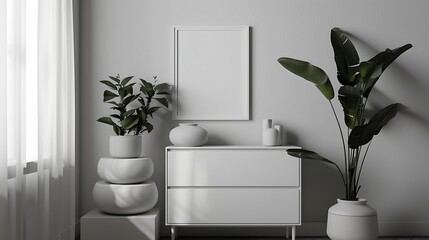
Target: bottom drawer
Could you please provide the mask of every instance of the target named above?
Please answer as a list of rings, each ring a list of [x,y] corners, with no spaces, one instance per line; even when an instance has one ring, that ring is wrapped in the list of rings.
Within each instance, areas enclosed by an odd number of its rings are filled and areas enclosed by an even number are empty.
[[[284,188],[278,187],[268,188],[243,188],[235,187],[233,188],[172,188],[168,189],[167,209],[167,224],[229,224],[233,225],[248,224],[300,224],[300,193],[298,188]]]

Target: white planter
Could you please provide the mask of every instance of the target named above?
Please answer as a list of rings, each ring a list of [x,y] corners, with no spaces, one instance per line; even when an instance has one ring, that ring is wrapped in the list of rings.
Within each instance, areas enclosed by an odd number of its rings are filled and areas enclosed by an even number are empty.
[[[148,179],[152,176],[154,169],[153,161],[149,158],[124,158],[120,159],[114,158],[101,158],[98,163],[97,169],[99,177],[106,181],[111,183],[122,184],[129,184],[140,183]]]
[[[93,191],[93,198],[96,205],[99,209],[107,213],[121,215],[127,215],[143,213],[153,208],[157,202],[158,198],[158,191],[155,183],[151,181],[143,183],[126,185],[118,184],[110,184],[104,181],[100,181],[95,184]]]
[[[366,204],[367,200],[365,199],[359,199],[356,201],[349,201],[338,199],[338,203],[331,207],[328,212],[327,235],[333,240],[374,240],[378,238],[378,223],[376,210]]]
[[[123,136],[110,136],[110,155],[115,158],[135,158],[140,156],[141,155],[142,145],[142,139],[140,135],[127,135]]]
[[[200,127],[196,124],[190,123],[181,123],[178,127],[174,128],[170,131],[169,138],[172,143],[176,146],[187,146],[185,147],[201,146],[205,144],[208,140],[208,133],[205,129]]]

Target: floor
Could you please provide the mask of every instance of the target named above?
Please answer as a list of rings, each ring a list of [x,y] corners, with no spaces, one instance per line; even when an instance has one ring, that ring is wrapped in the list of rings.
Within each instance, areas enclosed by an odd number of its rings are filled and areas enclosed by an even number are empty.
[[[270,237],[272,238],[254,237],[180,237],[176,239],[179,240],[287,240],[284,238],[278,238]],[[380,240],[429,240],[429,237],[381,237]],[[297,239],[302,240],[329,240],[329,238],[319,237],[297,237]],[[159,240],[170,240],[170,238],[168,237],[164,237]],[[77,236],[76,240],[80,240],[79,236],[78,238]]]
[[[227,237],[223,238],[217,237],[200,237],[202,238],[196,237],[180,237],[176,239],[179,240],[287,240],[284,238],[272,238],[252,237],[235,237],[231,238]],[[382,237],[378,239],[385,240],[429,240],[429,237],[415,237],[417,238],[411,237],[399,237],[401,238],[393,237]],[[329,240],[329,238],[319,237],[297,237],[297,239],[302,240]],[[161,240],[168,240],[171,238],[161,238]]]
[[[226,238],[212,237],[200,237],[202,238],[196,237],[180,237],[176,239],[179,240],[287,240],[284,238],[269,238],[249,237],[236,237],[230,238],[224,237]],[[411,237],[402,237],[398,238],[394,237],[381,237],[380,240],[429,240],[429,237],[417,237],[419,238]],[[310,237],[312,238],[304,237],[297,237],[297,239],[302,240],[329,240],[329,238],[317,237]],[[170,240],[170,238],[168,237],[164,237],[159,240]],[[76,240],[80,240],[79,236],[78,238],[77,236]]]

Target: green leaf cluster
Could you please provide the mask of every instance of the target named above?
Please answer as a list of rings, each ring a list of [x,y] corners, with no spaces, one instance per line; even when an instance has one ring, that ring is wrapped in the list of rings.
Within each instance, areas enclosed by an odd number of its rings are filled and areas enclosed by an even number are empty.
[[[154,83],[141,79],[139,84],[140,86],[138,93],[134,93],[135,82],[130,82],[135,76],[131,76],[121,79],[118,74],[116,77],[110,76],[108,80],[102,80],[101,83],[108,87],[108,90],[105,90],[103,96],[103,102],[108,103],[115,112],[108,117],[101,117],[96,121],[110,125],[111,125],[115,134],[120,135],[131,134],[138,135],[146,132],[150,133],[153,129],[153,125],[148,121],[153,118],[153,115],[156,111],[162,108],[168,108],[171,101],[170,97],[172,86],[167,83],[163,83],[157,84],[156,75],[154,78]],[[158,104],[155,107],[152,101],[154,98]],[[133,102],[133,108],[130,107]]]
[[[322,69],[307,62],[287,57],[282,57],[277,60],[284,68],[304,79],[313,83],[325,97],[329,102],[339,129],[341,139],[343,144],[344,158],[344,171],[334,162],[329,160],[314,152],[303,149],[293,149],[287,151],[289,155],[306,159],[316,160],[335,165],[342,177],[345,189],[345,199],[350,200],[355,200],[360,189],[359,181],[362,169],[371,141],[390,120],[394,118],[401,107],[401,103],[394,103],[380,110],[367,121],[366,108],[368,99],[372,90],[386,68],[398,58],[403,53],[412,47],[410,43],[392,50],[389,48],[377,54],[372,58],[366,61],[361,61],[354,45],[348,36],[339,28],[333,28],[330,35],[337,71],[337,79],[342,86],[338,89],[338,100],[343,108],[344,116],[344,122],[349,130],[347,135],[344,134],[337,114],[332,104],[332,100],[335,96],[331,82],[327,74]],[[367,145],[365,153],[361,152],[364,145]]]

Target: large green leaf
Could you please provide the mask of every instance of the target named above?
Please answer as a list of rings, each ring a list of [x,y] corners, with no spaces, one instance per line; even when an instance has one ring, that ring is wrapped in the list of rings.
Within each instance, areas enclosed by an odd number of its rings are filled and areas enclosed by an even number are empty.
[[[114,118],[118,119],[122,118],[117,114],[111,114],[110,116]]]
[[[119,84],[120,82],[120,80],[116,77],[110,76],[108,77],[114,81]]]
[[[145,121],[146,121],[147,117],[146,113],[144,111],[138,110],[137,114],[139,117],[141,122],[142,120],[142,122]]]
[[[123,87],[127,85],[126,84],[135,76],[131,76],[124,78],[121,82],[121,84]]]
[[[316,86],[327,99],[329,100],[333,99],[334,95],[334,91],[331,83],[328,76],[322,69],[307,62],[299,60],[286,57],[282,57],[277,60],[282,66],[291,72],[315,84]]]
[[[154,90],[154,88],[153,84],[141,78],[140,79],[140,80],[146,89],[150,90]]]
[[[133,110],[126,111],[124,114],[124,118],[127,118],[128,117],[135,112],[135,109],[131,109]]]
[[[100,81],[100,82],[106,85],[112,89],[113,90],[117,90],[116,85],[111,82],[107,80],[104,80]]]
[[[170,92],[172,87],[171,84],[166,83],[162,83],[157,85],[154,87],[154,91],[155,90],[159,92]]]
[[[119,95],[121,98],[122,99],[128,94],[127,90],[123,89],[125,88],[120,88],[118,91]]]
[[[127,130],[132,128],[138,123],[139,119],[140,118],[136,115],[132,115],[128,117],[123,120],[122,123],[123,128]]]
[[[337,78],[342,85],[349,85],[353,86],[356,85],[356,76],[358,72],[360,63],[359,56],[353,44],[350,39],[345,35],[341,29],[337,28],[333,28],[331,31],[331,43],[334,51],[334,55],[337,68]]]
[[[387,48],[385,51],[381,52],[369,60],[360,64],[359,69],[360,74],[364,80],[363,93],[364,97],[368,98],[369,94],[376,83],[385,69],[403,53],[412,47],[411,43],[403,46],[392,50]]]
[[[382,69],[383,71],[403,53],[409,49],[412,48],[412,44],[405,44],[404,46],[396,48],[392,50],[388,49],[386,49],[387,54],[388,52],[389,58],[383,63],[383,67]]]
[[[352,86],[341,86],[338,92],[338,98],[343,108],[344,114],[344,119],[346,124],[348,128],[353,129],[355,126],[357,122],[359,111],[359,107],[361,103],[361,100],[360,89],[356,87]]]
[[[126,93],[133,95],[133,85],[136,83],[132,83],[122,88],[124,89],[128,92]]]
[[[138,99],[139,103],[143,106],[145,106],[145,102],[143,97],[140,96]]]
[[[336,163],[332,161],[327,159],[319,154],[309,150],[303,149],[290,149],[286,150],[288,154],[294,157],[303,158],[301,159],[317,160],[325,163],[330,164],[335,166],[339,172],[342,178],[344,185],[346,184],[344,176],[339,167]]]
[[[110,91],[106,90],[105,89],[103,96],[103,101],[106,102],[118,96],[118,95]]]
[[[146,128],[149,134],[153,129],[153,125],[147,122],[148,123],[144,123],[144,125]]]
[[[134,101],[134,100],[138,98],[138,96],[136,96],[132,95],[127,97],[123,100],[123,104],[126,106],[130,103]]]
[[[162,107],[155,106],[157,107],[152,107],[148,109],[147,114],[151,116],[153,119],[153,115],[152,114],[157,111],[157,110],[161,108]]]
[[[294,157],[296,157],[304,159],[317,160],[327,163],[335,165],[338,165],[332,161],[329,160],[315,152],[309,150],[303,149],[288,149],[287,152],[290,155]]]
[[[118,126],[113,126],[113,129],[116,135],[124,135],[125,132]]]
[[[116,126],[118,125],[114,122],[113,121],[111,118],[107,117],[104,117],[100,118],[96,121],[101,122],[109,125]]]
[[[355,149],[370,142],[374,136],[378,134],[383,127],[392,119],[396,116],[397,113],[400,109],[402,105],[398,103],[394,103],[384,108],[379,111],[372,117],[368,123],[361,126],[356,126],[351,132],[349,137],[348,144],[350,148]]]
[[[140,78],[140,79],[142,83],[140,89],[140,91],[144,93],[145,95],[149,96],[153,96],[155,93],[154,85],[151,83],[145,80]]]
[[[165,98],[153,98],[156,100],[161,104],[167,108],[168,108],[169,103],[167,99]]]

